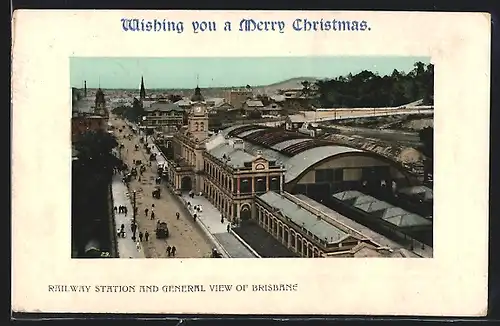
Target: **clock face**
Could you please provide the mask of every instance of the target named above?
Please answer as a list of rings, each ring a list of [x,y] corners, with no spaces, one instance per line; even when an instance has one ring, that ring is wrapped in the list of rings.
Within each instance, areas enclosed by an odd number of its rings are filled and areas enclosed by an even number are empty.
[[[201,107],[195,107],[195,113],[201,113],[202,109]]]

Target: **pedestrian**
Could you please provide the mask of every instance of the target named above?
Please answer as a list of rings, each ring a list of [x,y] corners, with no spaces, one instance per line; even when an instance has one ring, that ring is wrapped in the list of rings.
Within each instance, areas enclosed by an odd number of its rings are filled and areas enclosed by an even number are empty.
[[[147,218],[149,210],[148,208],[145,208],[145,215]]]
[[[224,222],[224,218],[225,217],[221,216],[221,221],[222,225]]]
[[[227,232],[230,232],[230,223],[228,223],[227,226]]]
[[[146,243],[147,242],[149,238],[149,234],[147,230],[144,235],[145,239]]]
[[[176,217],[178,221],[180,217],[180,213],[178,212],[177,211],[176,216]]]
[[[126,217],[127,215],[128,210],[126,206],[122,207],[124,208],[124,213]]]
[[[152,210],[156,207],[154,206],[156,205],[152,204]]]
[[[194,215],[193,213],[193,220],[196,221],[197,216],[196,212]]]
[[[141,232],[139,232],[139,238],[142,243],[143,240],[143,233]]]
[[[171,253],[171,249],[172,249],[170,245],[169,245],[166,250],[167,252],[168,257],[170,257]]]
[[[140,243],[138,242],[136,242],[136,248],[139,252],[140,250]]]
[[[171,250],[173,258],[174,256],[175,258],[176,251],[176,247],[174,246],[172,246]]]
[[[136,224],[132,224],[131,227],[132,232],[135,233],[135,232],[137,228]]]
[[[114,211],[116,215],[117,212],[117,206],[114,206]]]
[[[151,220],[154,220],[155,219],[155,215],[154,211],[151,211]]]

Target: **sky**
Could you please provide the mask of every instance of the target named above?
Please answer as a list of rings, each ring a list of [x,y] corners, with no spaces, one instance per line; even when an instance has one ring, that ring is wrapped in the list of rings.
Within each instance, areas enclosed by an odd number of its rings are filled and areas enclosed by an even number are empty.
[[[144,79],[146,89],[196,88],[197,82],[201,88],[214,87],[260,86],[279,82],[292,78],[301,77],[332,78],[351,73],[355,74],[363,70],[377,72],[381,75],[390,74],[395,69],[408,72],[412,69],[415,62],[420,61],[426,64],[430,62],[430,57],[392,57],[386,56],[372,57],[368,56],[350,57],[263,57],[239,58],[235,57],[223,58],[219,57],[175,58],[116,58],[74,57],[70,58],[70,74],[71,86],[81,88],[86,79],[88,88],[114,88],[137,89],[140,85],[141,75]]]

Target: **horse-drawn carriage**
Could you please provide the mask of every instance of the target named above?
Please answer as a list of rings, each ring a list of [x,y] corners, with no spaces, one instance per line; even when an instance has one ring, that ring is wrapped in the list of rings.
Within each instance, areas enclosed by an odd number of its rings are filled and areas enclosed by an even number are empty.
[[[164,222],[158,221],[157,224],[155,232],[156,234],[156,238],[160,239],[164,239],[168,237],[169,235],[169,230],[166,222]]]
[[[161,195],[161,188],[158,186],[156,186],[154,190],[152,192],[152,197],[156,199],[160,199]]]

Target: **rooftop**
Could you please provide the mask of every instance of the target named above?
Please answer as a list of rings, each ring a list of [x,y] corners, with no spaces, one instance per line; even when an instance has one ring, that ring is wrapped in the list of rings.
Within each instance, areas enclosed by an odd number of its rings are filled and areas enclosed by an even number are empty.
[[[259,196],[259,199],[268,205],[278,210],[282,216],[294,223],[295,225],[308,231],[317,239],[326,241],[328,243],[337,243],[349,237],[349,234],[335,226],[329,223],[319,216],[312,213],[300,205],[281,195],[271,191]]]
[[[365,237],[369,239],[373,242],[383,247],[388,247],[394,250],[398,250],[404,247],[403,246],[374,231],[367,227],[327,207],[304,195],[298,194],[300,195],[295,195],[296,198],[306,203],[312,207],[327,215],[327,216],[344,224],[360,233]]]
[[[432,201],[433,199],[433,191],[431,188],[424,186],[413,186],[415,187],[410,187],[404,188],[399,190],[400,193],[412,196],[415,196],[420,198],[425,201]]]
[[[191,101],[194,102],[203,102],[205,100],[202,94],[201,95],[201,90],[198,86],[195,88],[195,92],[191,98]]]
[[[72,104],[72,110],[73,112],[84,113],[94,113],[94,111],[95,101],[92,99],[86,98],[81,100],[73,101]]]
[[[261,152],[264,157],[274,160],[279,165],[283,165],[286,169],[285,178],[285,182],[291,182],[312,166],[327,158],[346,153],[362,153],[362,150],[352,148],[344,146],[339,146],[325,140],[318,140],[299,133],[291,132],[286,131],[280,128],[274,128],[257,125],[242,125],[230,127],[222,131],[222,135],[229,137],[236,137],[244,140],[244,150],[254,155]]]
[[[405,210],[355,190],[350,190],[337,193],[333,195],[334,198],[341,201],[345,204],[363,211],[366,213],[371,214],[389,223],[401,228],[423,226],[428,226],[432,225],[432,221],[415,213],[411,213]]]
[[[249,107],[264,107],[263,103],[261,102],[263,101],[255,100],[248,100],[244,103]]]
[[[212,148],[206,150],[211,155],[224,162],[229,166],[236,168],[241,168],[245,167],[245,163],[254,161],[257,157],[248,153],[243,150],[245,149],[234,146],[238,144],[234,144],[235,139],[229,139],[228,141],[217,145]]]
[[[153,103],[150,106],[145,108],[145,110],[151,112],[155,111],[168,112],[173,111],[180,112],[184,112],[184,110],[180,107],[174,103],[161,101],[157,101]]]

